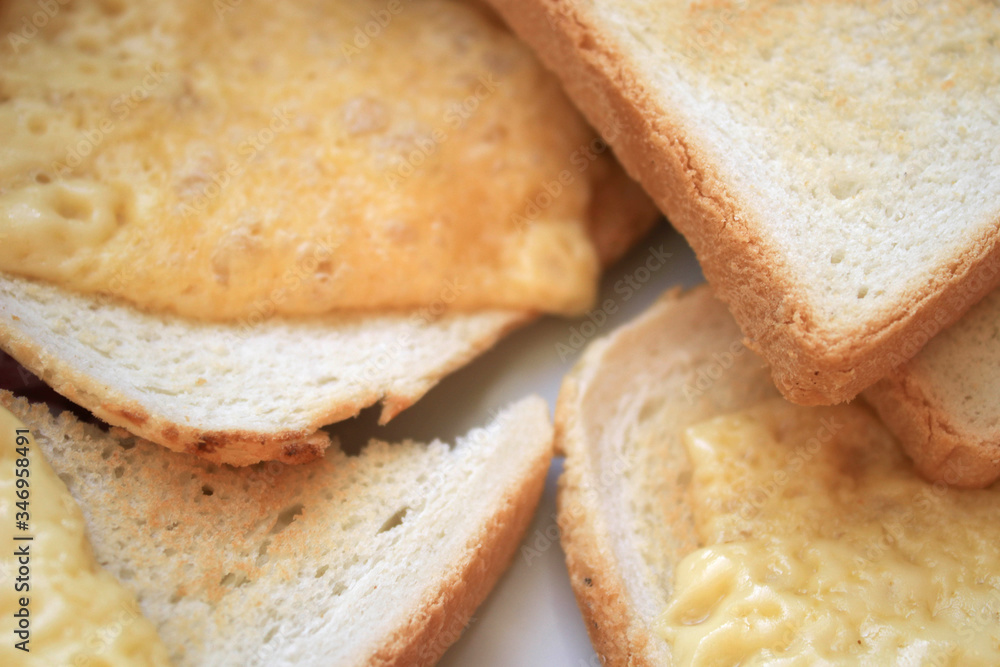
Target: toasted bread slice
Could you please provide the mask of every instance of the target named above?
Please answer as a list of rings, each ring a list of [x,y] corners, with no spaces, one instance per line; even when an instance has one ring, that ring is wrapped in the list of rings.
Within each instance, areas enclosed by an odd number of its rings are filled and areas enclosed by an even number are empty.
[[[443,376],[475,357],[508,331],[529,320],[534,311],[494,309],[455,314],[452,307],[475,291],[471,282],[434,280],[433,298],[415,309],[372,309],[392,301],[372,301],[364,312],[344,311],[299,318],[274,313],[292,294],[312,302],[302,280],[296,290],[280,279],[259,308],[237,322],[213,323],[129,307],[127,299],[81,294],[12,275],[0,274],[0,345],[26,367],[63,394],[111,424],[178,451],[193,452],[213,461],[246,466],[266,459],[298,463],[316,458],[329,443],[318,427],[353,416],[363,408],[381,402],[384,422],[417,400]],[[467,67],[500,67],[507,87],[469,123],[478,127],[484,119],[513,123],[518,129],[559,140],[533,142],[529,150],[544,164],[529,198],[517,188],[494,190],[490,196],[508,194],[505,204],[517,213],[503,219],[516,228],[516,243],[531,246],[530,253],[562,253],[566,247],[524,239],[558,217],[557,226],[579,230],[595,262],[607,264],[619,255],[655,221],[655,207],[605,150],[590,149],[590,132],[570,108],[556,84],[493,18],[488,9],[446,0],[393,18],[377,44],[352,57],[354,69],[381,71],[387,81],[400,74],[377,69],[422,40],[431,46],[418,49],[420,58],[434,58],[438,51],[475,49],[476,61],[458,65],[460,58],[446,59],[457,67],[453,78],[465,80]],[[213,30],[223,31],[227,40],[263,29],[264,18],[274,13],[274,30],[305,32],[338,28],[353,50],[353,14],[371,18],[363,8],[302,3],[298,9],[254,4],[208,7],[191,2],[179,14],[187,21],[208,11]],[[187,47],[160,45],[141,18],[143,12],[171,12],[171,8],[131,8],[119,13],[82,3],[58,18],[84,44],[89,30],[103,28],[140,33],[158,45],[153,55],[175,57]],[[284,207],[289,194],[277,183],[258,183],[256,172],[227,186],[204,214],[222,228],[232,222],[225,214],[249,192],[256,208]],[[29,129],[32,116],[19,106],[4,118],[15,124],[18,143],[0,158],[0,181],[10,177],[14,193],[40,156],[24,147],[53,140]],[[395,146],[390,140],[404,130],[390,122],[353,133],[341,143],[339,125],[371,121],[330,111],[332,159],[343,159],[360,145]],[[411,187],[445,168],[467,175],[476,171],[451,152],[434,157],[440,164],[417,172],[397,191],[383,192],[382,170],[357,176],[378,180],[374,207],[393,199],[400,206],[425,191]],[[3,71],[27,104],[40,94],[46,106],[59,96],[41,94],[28,72],[43,65],[45,51],[65,46],[53,36],[44,36],[24,54],[23,67]],[[107,175],[109,155],[127,161],[141,158],[145,133],[139,133],[134,152],[128,145],[130,133],[118,126],[98,147],[108,155],[77,168],[94,179]],[[400,104],[419,105],[422,114],[450,109],[453,80],[435,80],[398,90]],[[457,130],[448,134],[450,148],[466,147],[468,154],[494,156],[499,170],[491,178],[502,182],[511,165],[504,161],[515,142],[477,144]],[[478,209],[457,210],[451,205],[437,212],[465,228],[493,227]],[[283,171],[287,161],[313,164],[275,139],[275,146],[246,169],[262,161]],[[333,222],[316,216],[315,236],[320,237],[327,226],[365,228],[358,220],[376,213],[351,208]],[[109,85],[100,68],[108,64],[102,54],[98,64],[80,64],[95,80],[57,80],[52,85],[84,86]],[[417,248],[401,250],[407,261],[423,262],[427,270],[448,271],[436,255],[421,256]],[[156,165],[146,164],[136,191],[157,190]],[[316,189],[326,192],[332,184],[314,178],[302,181],[314,206]],[[582,133],[586,140],[570,148],[581,153],[582,165],[558,146]],[[394,253],[364,242],[364,250],[376,265]],[[402,286],[415,282],[382,271],[380,288]],[[267,77],[264,81],[239,80],[250,91],[284,86]],[[46,170],[26,188],[57,186]],[[49,252],[49,240],[31,234],[35,254]],[[179,72],[167,72],[164,91],[182,83]],[[139,108],[121,121],[126,124],[148,122]],[[466,259],[490,250],[469,246],[458,249]],[[357,84],[356,72],[347,66],[337,75]],[[177,141],[200,144],[177,125]],[[313,130],[298,126],[287,131],[299,139]],[[236,290],[238,274],[216,288]],[[19,4],[4,9],[15,17],[29,5]],[[12,216],[8,236],[24,232]],[[446,191],[463,190],[463,182],[447,181]],[[516,271],[530,271],[533,261],[525,260]],[[171,217],[155,205],[146,213]],[[285,55],[293,60],[302,56],[297,47]],[[387,165],[399,156],[386,147]],[[403,41],[399,54],[392,50],[393,39]],[[153,107],[170,102],[157,93]],[[338,205],[334,194],[320,208]],[[441,227],[438,221],[422,217],[421,222]],[[554,254],[541,263],[552,269]],[[56,134],[60,126],[53,121],[47,127]],[[88,97],[73,104],[97,104]],[[143,283],[129,278],[130,290]],[[152,258],[136,263],[144,265],[158,263]],[[345,57],[336,47],[334,61]],[[240,42],[240,53],[246,55],[247,44]],[[274,233],[292,235],[292,227]],[[564,210],[570,200],[583,202]],[[202,64],[183,61],[200,71]],[[420,270],[421,282],[430,273]]]
[[[778,394],[767,380],[767,367],[742,345],[740,331],[724,308],[704,286],[682,300],[672,291],[636,321],[592,343],[562,385],[556,410],[557,446],[567,456],[559,492],[559,525],[571,581],[596,651],[611,665],[670,665],[668,645],[652,631],[652,621],[668,604],[674,563],[697,545],[690,512],[683,502],[684,488],[675,482],[687,471],[679,428],[722,413],[738,410]],[[653,428],[655,422],[679,427],[656,431],[656,441],[640,442],[636,427]],[[650,502],[664,514],[641,509]]]
[[[484,351],[507,332],[533,318],[533,313],[517,311],[487,311],[469,314],[443,314],[443,300],[411,313],[344,314],[294,319],[278,317],[237,325],[191,321],[180,317],[144,313],[118,301],[73,294],[54,286],[0,274],[0,346],[57,391],[107,422],[174,450],[195,453],[212,461],[246,466],[264,460],[301,463],[319,456],[330,441],[318,428],[356,415],[361,409],[382,402],[382,423],[412,404],[446,375]],[[615,164],[598,184],[589,214],[589,232],[603,264],[617,260],[655,221],[655,209],[638,186]]]
[[[955,324],[934,336],[917,356],[893,369],[887,376],[864,392],[863,397],[873,405],[883,420],[894,432],[923,475],[931,479],[962,487],[983,487],[991,484],[1000,477],[1000,375],[997,371],[1000,366],[1000,291],[994,290]]]
[[[892,3],[711,3],[551,0],[491,0],[503,16],[561,78],[570,95],[696,251],[707,278],[732,311],[751,346],[768,359],[776,385],[789,400],[806,404],[845,402],[884,376],[918,331],[954,321],[1000,281],[1000,163],[996,149],[999,118],[995,101],[1000,94],[1000,29],[992,3],[934,1],[911,13]]]
[[[999,643],[994,620],[1000,588],[982,573],[996,567],[992,545],[1000,504],[999,491],[960,491],[921,481],[883,425],[861,405],[806,408],[782,400],[758,357],[741,348],[741,333],[724,306],[703,287],[683,296],[670,292],[641,318],[591,345],[563,385],[556,413],[557,445],[567,456],[559,491],[559,522],[572,584],[601,663],[614,665],[735,664],[725,651],[744,651],[741,659],[844,660],[847,664],[900,662],[906,652],[921,665],[944,656],[964,664],[992,664]],[[718,467],[697,466],[684,439],[735,417],[764,433],[760,440],[730,437]],[[815,590],[803,597],[767,587],[831,572],[842,573],[826,580],[845,605],[835,613],[814,600],[834,600]],[[904,628],[911,614],[928,622],[922,630],[903,635],[897,647],[895,629],[881,636],[877,628],[884,618],[866,606],[872,633],[853,638],[864,624],[848,616],[864,600]],[[772,537],[775,550],[798,535],[811,546],[781,563],[756,548],[754,539]],[[835,438],[813,430],[805,442],[798,424],[802,417],[828,419]],[[744,473],[761,461],[779,462],[764,484]],[[988,600],[983,611],[948,596],[956,587],[976,600]],[[926,609],[917,602],[931,580],[941,584]],[[743,552],[728,568],[713,547]],[[719,629],[713,640],[689,641],[698,628]],[[711,561],[718,565],[716,580],[697,567]],[[860,541],[852,533],[854,518],[865,521]],[[922,555],[942,553],[935,570]],[[812,604],[816,615],[788,612]],[[761,584],[756,599],[743,584]],[[817,617],[828,632],[813,633]],[[771,574],[755,579],[757,565]],[[835,644],[846,635],[851,646]]]
[[[552,432],[544,400],[529,397],[500,412],[489,426],[474,430],[451,447],[438,441],[430,444],[371,442],[355,457],[333,448],[323,460],[298,467],[272,462],[238,470],[175,453],[136,438],[109,435],[66,414],[54,419],[44,405],[31,405],[4,392],[0,401],[34,431],[37,443],[80,505],[97,560],[136,595],[144,615],[155,624],[176,665],[430,665],[455,640],[508,563],[539,499],[552,453]]]
[[[431,314],[338,315],[304,320],[273,319],[249,328],[143,313],[125,304],[69,293],[56,287],[12,277],[0,278],[0,332],[5,350],[54,389],[107,422],[175,450],[193,453],[216,462],[245,466],[264,460],[304,462],[319,456],[330,442],[318,427],[356,415],[362,408],[383,401],[383,422],[410,405],[442,377],[492,345],[501,335],[529,319],[527,314],[497,311],[478,314],[435,317]]]

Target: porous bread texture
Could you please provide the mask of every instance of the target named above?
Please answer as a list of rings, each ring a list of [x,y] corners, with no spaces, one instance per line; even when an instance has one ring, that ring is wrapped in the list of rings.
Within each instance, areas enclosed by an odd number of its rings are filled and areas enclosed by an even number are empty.
[[[304,462],[319,456],[330,442],[318,427],[356,415],[363,408],[381,401],[383,423],[417,400],[442,377],[492,345],[502,335],[530,318],[525,312],[491,311],[476,314],[435,316],[440,311],[432,307],[411,314],[337,315],[297,320],[275,318],[243,327],[143,313],[125,304],[70,293],[53,286],[0,274],[0,342],[13,357],[59,392],[107,422],[175,450],[192,453],[215,462],[246,466],[264,460]]]
[[[730,307],[750,344],[770,362],[775,383],[791,401],[808,404],[843,402],[885,375],[899,355],[918,352],[905,344],[924,328],[948,326],[1000,280],[998,230],[1000,191],[1000,30],[992,4],[981,0],[934,0],[909,13],[887,0],[871,3],[656,3],[555,0],[491,0],[503,16],[561,78],[574,101],[613,145],[617,155],[694,247],[709,280]]]
[[[988,486],[1000,477],[1000,372],[1000,291],[995,290],[968,312],[957,323],[935,336],[917,356],[893,371],[862,394],[900,441],[920,473],[929,479],[961,487],[978,488]]]
[[[606,665],[670,665],[669,645],[652,630],[653,622],[666,606],[672,593],[674,565],[698,544],[685,494],[692,470],[680,437],[683,427],[722,413],[740,410],[777,395],[763,363],[743,346],[741,333],[726,310],[704,286],[683,296],[672,290],[634,322],[591,344],[561,387],[556,413],[556,446],[566,454],[565,470],[559,481],[558,518],[572,584],[595,649]]]
[[[533,396],[502,410],[488,426],[472,431],[454,445],[371,442],[354,458],[332,448],[324,460],[296,467],[272,462],[251,468],[233,469],[174,453],[146,441],[108,435],[65,414],[54,419],[43,405],[32,405],[5,392],[0,401],[34,430],[39,445],[82,508],[97,560],[136,594],[144,614],[155,623],[175,665],[430,665],[455,641],[512,556],[540,496],[552,452],[552,432],[544,400]]]

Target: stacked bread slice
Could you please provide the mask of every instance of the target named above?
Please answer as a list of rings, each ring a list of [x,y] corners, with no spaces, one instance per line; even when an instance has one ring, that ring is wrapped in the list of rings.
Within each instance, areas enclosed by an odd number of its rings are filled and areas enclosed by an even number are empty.
[[[144,313],[111,300],[101,302],[48,285],[8,276],[1,280],[0,325],[7,351],[55,389],[104,420],[168,447],[221,463],[248,465],[261,461],[304,462],[320,456],[330,441],[320,427],[354,416],[363,408],[381,401],[385,421],[414,402],[446,374],[489,347],[506,332],[528,320],[529,313],[497,311],[423,318],[419,313],[346,314],[300,320],[278,319],[262,323],[245,335],[227,323],[191,322],[179,317]]]
[[[571,581],[601,663],[615,665],[818,663],[869,664],[995,664],[1000,640],[995,620],[1000,600],[994,544],[1000,512],[1000,489],[960,490],[922,480],[888,431],[863,404],[822,407],[794,406],[780,397],[760,359],[741,347],[741,332],[723,305],[704,286],[682,296],[671,291],[638,319],[591,345],[564,383],[557,408],[557,444],[568,457],[560,483],[559,518]]]
[[[383,422],[394,417],[440,380],[538,312],[569,312],[589,308],[600,268],[621,254],[655,220],[655,208],[601,146],[554,81],[488,10],[448,0],[404,10],[302,1],[293,5],[250,2],[237,8],[196,2],[114,8],[97,2],[75,4],[18,51],[3,54],[1,122],[10,134],[10,149],[0,156],[0,268],[0,345],[37,376],[102,419],[169,448],[239,466],[266,460],[300,463],[319,456],[330,440],[318,429],[381,402]],[[2,19],[14,29],[35,5],[14,2]],[[74,76],[46,76],[62,57]],[[268,38],[285,45],[269,55]]]
[[[382,424],[415,402],[442,378],[539,313],[579,314],[591,306],[600,272],[649,228],[659,214],[532,55],[486,7],[449,0],[422,3],[234,2],[110,3],[93,1],[54,6],[50,15],[31,2],[4,3],[0,23],[12,46],[0,53],[0,124],[7,137],[0,156],[0,347],[51,387],[115,428],[109,432],[4,394],[1,400],[31,428],[40,446],[22,459],[46,456],[80,507],[96,561],[134,595],[176,664],[432,664],[454,642],[510,560],[538,500],[552,454],[552,433],[544,401],[525,398],[454,444],[374,441],[350,456],[324,428],[381,402]],[[86,636],[80,598],[47,592],[35,599],[36,638]],[[120,661],[83,645],[73,661]],[[39,526],[38,544],[52,546],[54,538]],[[39,665],[63,657],[37,650]]]
[[[324,427],[381,402],[384,424],[444,377],[541,312],[581,314],[592,304],[597,274],[650,226],[654,210],[632,175],[690,243],[714,292],[670,293],[634,323],[593,344],[563,384],[556,416],[556,444],[567,456],[558,509],[572,583],[600,658],[614,664],[729,664],[748,660],[992,664],[997,662],[997,489],[987,489],[1000,475],[1000,296],[1000,26],[988,1],[931,0],[912,11],[892,3],[645,3],[632,0],[490,0],[558,78],[600,137],[577,115],[558,87],[486,7],[446,0],[421,5],[231,2],[140,5],[83,1],[49,14],[22,0],[0,8],[12,51],[0,55],[0,121],[11,137],[0,159],[0,346],[55,389],[116,428],[109,433],[4,394],[0,401],[24,420],[81,508],[96,557],[137,599],[177,664],[430,664],[453,642],[510,558],[539,497],[554,439],[542,401],[526,398],[454,445],[370,442],[359,454],[342,451]],[[21,35],[18,20],[43,15],[48,29]]]
[[[916,357],[900,365],[863,394],[898,437],[922,474],[951,485],[981,487],[991,485],[1000,475],[1000,368],[1000,291],[993,291],[955,324],[932,338]]]
[[[492,4],[562,80],[572,99],[596,127],[617,127],[608,139],[630,174],[637,178],[695,249],[709,283],[729,306],[749,345],[768,361],[775,384],[788,399],[801,404],[832,404],[846,401],[888,376],[870,395],[926,474],[939,477],[943,459],[957,459],[949,483],[981,485],[995,478],[998,464],[997,409],[970,406],[972,386],[929,375],[930,360],[904,366],[931,338],[957,320],[1000,281],[1000,108],[1000,31],[990,3],[937,1],[902,11],[895,3],[669,3],[494,0]],[[988,355],[959,334],[963,342],[942,342],[931,356],[965,370],[987,363]]]

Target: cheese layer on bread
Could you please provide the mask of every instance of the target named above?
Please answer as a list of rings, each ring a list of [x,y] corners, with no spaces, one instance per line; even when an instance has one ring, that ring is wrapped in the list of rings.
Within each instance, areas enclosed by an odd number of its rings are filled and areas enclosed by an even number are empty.
[[[777,398],[747,410],[694,425],[683,436],[694,469],[689,493],[696,529],[703,547],[683,558],[676,571],[674,596],[657,624],[681,665],[819,664],[995,665],[1000,661],[1000,490],[961,491],[922,481],[881,423],[862,407],[802,408]]]
[[[0,5],[0,33],[9,36],[0,53],[0,270],[49,281],[84,292],[115,295],[146,309],[217,320],[353,309],[409,308],[434,304],[464,309],[501,307],[569,313],[585,311],[594,296],[599,262],[586,228],[592,191],[610,172],[613,159],[527,48],[478,7],[452,0],[336,2],[314,0],[135,3],[88,0],[54,4],[50,17],[32,0]]]
[[[48,464],[28,428],[4,408],[0,406],[0,540],[2,544],[0,602],[4,641],[0,643],[0,665],[83,665],[109,667],[132,665],[168,665],[167,651],[151,622],[143,616],[133,595],[97,563],[88,540],[81,511],[65,485]]]

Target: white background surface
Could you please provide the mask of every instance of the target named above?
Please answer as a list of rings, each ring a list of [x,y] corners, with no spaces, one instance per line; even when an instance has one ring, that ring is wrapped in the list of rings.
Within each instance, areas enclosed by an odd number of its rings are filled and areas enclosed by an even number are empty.
[[[652,234],[638,243],[624,260],[605,272],[600,303],[613,299],[612,312],[602,326],[585,325],[589,318],[570,320],[546,317],[503,339],[494,349],[448,378],[386,427],[375,427],[376,414],[370,409],[344,427],[332,429],[343,440],[376,437],[394,441],[408,437],[425,441],[437,438],[447,441],[490,420],[490,412],[531,393],[541,394],[553,409],[561,380],[580,354],[582,335],[590,333],[589,340],[607,334],[642,311],[670,286],[691,286],[703,280],[697,262],[684,239],[662,222]],[[555,534],[556,482],[563,461],[556,459],[549,473],[546,488],[533,521],[510,566],[486,601],[479,607],[461,639],[450,648],[439,664],[443,667],[543,666],[548,667],[599,665],[574,599],[559,542],[545,543]],[[652,255],[650,248],[661,248],[672,256],[640,285],[647,272],[641,268]],[[525,545],[541,553],[529,560]],[[629,276],[639,288],[634,290],[625,282]]]

